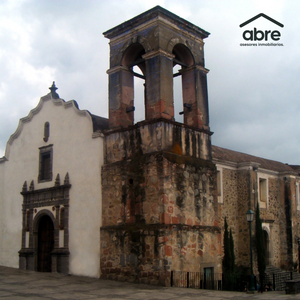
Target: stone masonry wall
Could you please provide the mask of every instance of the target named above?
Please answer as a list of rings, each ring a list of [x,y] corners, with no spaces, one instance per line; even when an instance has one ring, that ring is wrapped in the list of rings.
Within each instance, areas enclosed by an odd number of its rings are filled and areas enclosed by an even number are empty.
[[[290,187],[292,192],[291,202],[291,206],[292,226],[294,242],[293,245],[293,257],[294,267],[296,266],[295,263],[297,263],[298,271],[299,269],[299,250],[300,226],[300,214],[299,205],[297,205],[297,194],[296,190],[298,189],[299,191],[299,185],[300,185],[298,177],[297,179],[295,178],[291,183]],[[298,186],[295,184],[298,183]]]
[[[105,163],[108,164],[129,159],[138,154],[150,154],[159,151],[166,151],[203,160],[211,160],[211,149],[210,132],[202,130],[194,130],[182,124],[162,120],[155,122],[150,122],[144,121],[139,123],[127,130],[123,130],[113,131],[107,134],[105,144]]]
[[[238,234],[238,249],[239,257],[237,260],[237,264],[244,266],[250,266],[250,240],[249,225],[246,218],[246,212],[251,208],[254,212],[254,207],[252,195],[253,185],[253,173],[252,168],[247,170],[239,170],[238,173],[238,210],[236,219],[237,221],[239,233]],[[254,234],[254,221],[252,227],[252,234]]]
[[[296,206],[296,179],[293,177],[281,177],[274,175],[263,175],[267,178],[268,184],[268,202],[266,207],[260,207],[260,214],[263,224],[263,229],[268,232],[268,263],[280,268],[291,269],[298,260],[298,245],[297,241],[300,226],[298,221],[299,213]],[[258,189],[258,181],[260,176],[252,168],[239,170],[227,168],[222,168],[223,188],[223,203],[219,204],[220,221],[222,228],[222,245],[223,247],[224,218],[227,218],[228,225],[232,230],[235,247],[235,256],[237,265],[250,266],[249,239],[249,225],[246,221],[246,211],[251,208],[256,213],[256,204],[259,198]],[[255,240],[255,218],[252,225],[253,243]],[[256,273],[256,253],[254,248],[253,254],[254,260],[254,270]]]
[[[249,171],[245,170],[236,170],[223,168],[222,172],[223,184],[223,203],[219,204],[221,217],[222,233],[222,247],[223,245],[224,223],[225,216],[226,217],[229,228],[231,228],[233,236],[235,249],[235,260],[237,265],[247,266],[250,264],[249,249],[249,228],[246,219],[246,212],[249,208],[249,194],[250,186],[249,188],[250,176]]]
[[[121,228],[107,229],[101,231],[101,264],[102,278],[116,279],[122,281],[129,281],[143,283],[157,284],[170,286],[170,271],[179,270],[193,272],[198,272],[203,271],[202,263],[210,263],[212,267],[216,267],[216,272],[221,272],[220,267],[217,263],[216,257],[220,256],[221,248],[221,234],[216,235],[214,231],[210,232],[206,230],[202,230],[196,227],[191,229],[189,226],[175,225],[170,226],[150,226],[146,229],[131,228],[125,227]]]
[[[264,224],[268,224],[270,231],[270,240],[269,263],[277,267],[281,267],[281,257],[282,251],[286,251],[284,244],[286,244],[286,236],[284,220],[285,219],[284,214],[284,186],[280,179],[275,177],[268,177],[268,190],[269,194],[267,207],[265,208],[260,207],[260,216]]]
[[[158,152],[151,154],[141,155],[141,152],[136,152],[130,159],[106,165],[102,169],[103,213],[103,225],[101,229],[101,269],[102,277],[123,280],[130,280],[142,282],[159,283],[165,285],[170,285],[170,270],[177,270],[200,271],[202,263],[209,263],[220,270],[220,264],[217,263],[222,251],[215,189],[216,171],[212,163],[199,159],[195,159],[172,152]]]

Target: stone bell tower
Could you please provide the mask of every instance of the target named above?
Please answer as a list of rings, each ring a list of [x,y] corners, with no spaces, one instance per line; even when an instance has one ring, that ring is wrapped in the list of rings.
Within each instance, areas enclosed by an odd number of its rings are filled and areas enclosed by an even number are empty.
[[[170,285],[171,271],[203,272],[204,268],[213,268],[214,272],[220,272],[221,238],[219,225],[216,189],[216,170],[211,158],[211,134],[209,127],[209,118],[206,75],[208,71],[204,66],[203,40],[209,33],[164,9],[158,6],[105,32],[104,36],[110,40],[110,68],[107,72],[109,76],[109,128],[105,137],[105,160],[102,172],[103,202],[101,236],[101,277],[106,278]],[[134,75],[145,80],[145,120],[134,125],[134,95]],[[173,81],[174,76],[182,76],[182,88],[184,124],[174,122]],[[173,74],[173,67],[178,64],[181,68],[178,73]],[[138,74],[133,71],[133,66],[138,66],[143,74]]]

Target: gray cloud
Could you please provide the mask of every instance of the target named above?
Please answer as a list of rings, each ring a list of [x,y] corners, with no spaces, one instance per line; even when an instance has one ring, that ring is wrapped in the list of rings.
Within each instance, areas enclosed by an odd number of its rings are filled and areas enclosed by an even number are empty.
[[[6,142],[17,127],[19,118],[26,116],[30,110],[36,106],[40,97],[48,93],[48,88],[55,79],[60,96],[66,100],[74,99],[78,101],[81,109],[87,109],[98,115],[107,116],[108,83],[106,71],[109,67],[109,49],[108,40],[103,37],[103,32],[158,4],[212,33],[205,41],[206,66],[209,70],[208,79],[211,130],[215,132],[212,138],[214,144],[239,151],[294,164],[300,163],[298,156],[300,144],[298,136],[298,126],[300,104],[297,98],[300,92],[298,83],[300,58],[298,33],[300,22],[297,13],[300,8],[300,3],[296,1],[276,1],[270,6],[254,1],[245,0],[209,1],[141,1],[51,0],[0,1],[0,71],[0,156],[3,155]],[[240,47],[242,29],[238,25],[261,12],[265,9],[264,13],[283,23],[285,27],[281,30],[284,47]]]

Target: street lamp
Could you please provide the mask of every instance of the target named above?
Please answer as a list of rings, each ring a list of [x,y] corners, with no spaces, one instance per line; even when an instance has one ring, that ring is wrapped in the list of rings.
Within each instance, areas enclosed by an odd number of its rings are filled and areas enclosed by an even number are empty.
[[[254,216],[254,212],[252,210],[248,210],[246,213],[248,224],[249,222],[250,236],[250,253],[251,269],[250,286],[249,292],[254,292],[255,290],[254,283],[253,266],[252,248],[252,225],[251,227],[253,220]]]

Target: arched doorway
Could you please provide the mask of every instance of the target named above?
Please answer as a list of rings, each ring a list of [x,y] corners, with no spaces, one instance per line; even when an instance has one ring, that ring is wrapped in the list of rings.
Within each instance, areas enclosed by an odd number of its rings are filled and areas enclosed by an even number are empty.
[[[40,219],[38,227],[38,245],[37,266],[37,270],[41,272],[51,272],[51,252],[53,251],[54,245],[54,227],[53,223],[51,219],[48,215],[43,215]]]
[[[269,255],[270,251],[269,253],[269,236],[267,231],[265,230],[263,230],[263,236],[265,251],[265,255],[266,265],[269,265],[270,264]]]

